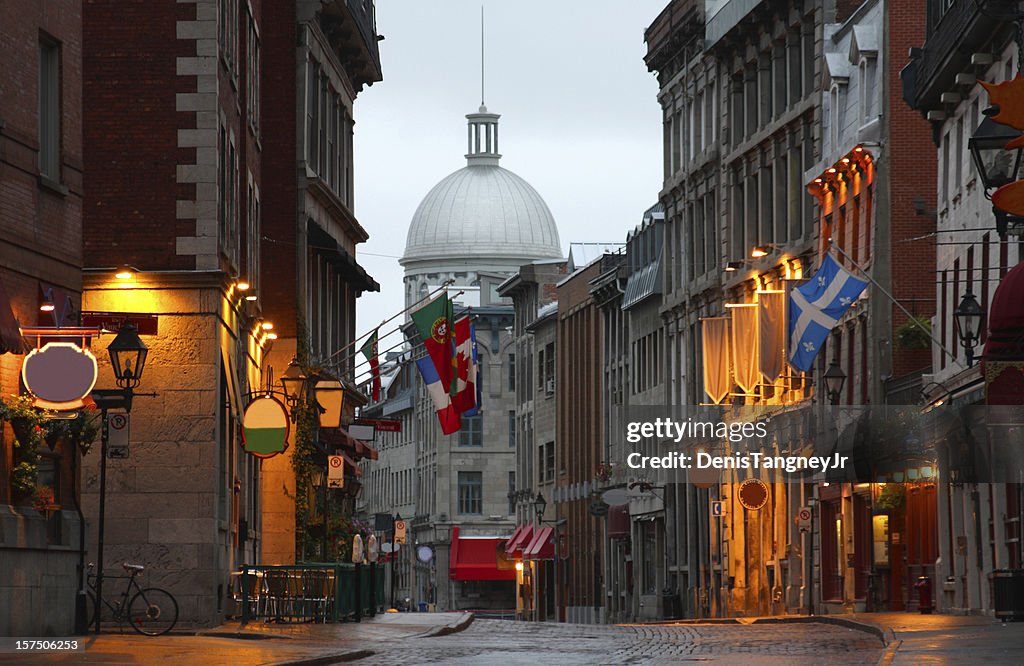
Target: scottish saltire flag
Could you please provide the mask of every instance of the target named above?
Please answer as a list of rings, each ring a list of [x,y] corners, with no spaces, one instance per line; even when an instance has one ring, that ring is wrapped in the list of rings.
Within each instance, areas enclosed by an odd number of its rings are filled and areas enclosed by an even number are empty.
[[[461,420],[458,412],[452,404],[452,399],[441,380],[430,357],[425,357],[415,361],[422,377],[428,393],[434,404],[443,433],[448,435],[458,431],[461,427]]]
[[[809,371],[816,356],[840,318],[865,289],[869,282],[855,277],[836,262],[831,255],[826,255],[819,270],[807,283],[793,290],[790,295],[788,325],[789,353],[789,364],[796,369],[805,372]]]

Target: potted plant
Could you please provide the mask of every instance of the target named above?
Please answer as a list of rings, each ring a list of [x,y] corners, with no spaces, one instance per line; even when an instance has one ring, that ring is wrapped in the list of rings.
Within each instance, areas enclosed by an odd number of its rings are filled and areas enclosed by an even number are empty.
[[[876,502],[876,507],[885,511],[898,510],[903,506],[906,494],[906,490],[903,483],[888,483],[881,492]]]
[[[34,495],[38,462],[38,446],[43,440],[42,422],[44,417],[41,412],[35,408],[31,396],[9,396],[0,398],[0,421],[10,424],[15,437],[14,446],[14,456],[11,474],[11,485],[14,492],[15,503],[20,504],[26,503]]]
[[[33,494],[33,508],[41,513],[45,513],[48,517],[52,513],[60,510],[61,506],[57,503],[54,491],[52,487],[45,485],[36,485]]]

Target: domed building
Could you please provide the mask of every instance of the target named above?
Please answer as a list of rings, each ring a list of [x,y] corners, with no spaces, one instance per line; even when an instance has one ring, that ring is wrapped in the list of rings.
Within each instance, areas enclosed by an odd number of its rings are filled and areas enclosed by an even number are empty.
[[[411,305],[447,279],[454,279],[457,286],[467,292],[465,302],[479,305],[488,300],[475,300],[473,293],[480,285],[481,274],[498,274],[506,277],[517,272],[522,265],[538,260],[562,258],[558,231],[553,217],[544,200],[527,181],[499,165],[501,156],[498,151],[498,114],[488,112],[482,105],[477,113],[467,115],[468,125],[467,166],[447,176],[431,189],[419,205],[412,219],[401,264],[405,267],[406,305]]]
[[[401,432],[376,434],[380,459],[364,464],[363,514],[399,514],[408,520],[407,548],[399,550],[394,568],[396,598],[442,610],[489,609],[507,611],[516,607],[516,570],[496,567],[495,550],[515,529],[516,453],[516,357],[512,334],[515,318],[511,300],[498,295],[498,287],[527,264],[563,261],[558,231],[551,213],[540,194],[522,178],[499,165],[498,116],[483,107],[469,115],[467,165],[444,178],[427,193],[412,218],[401,263],[405,270],[405,303],[410,309],[451,279],[449,292],[456,304],[456,316],[471,314],[476,332],[482,396],[480,414],[461,417],[461,430],[447,437],[440,430],[437,415],[413,360],[425,354],[417,339],[410,340],[412,350],[390,356],[384,363],[382,399],[362,409],[363,416],[401,421]]]

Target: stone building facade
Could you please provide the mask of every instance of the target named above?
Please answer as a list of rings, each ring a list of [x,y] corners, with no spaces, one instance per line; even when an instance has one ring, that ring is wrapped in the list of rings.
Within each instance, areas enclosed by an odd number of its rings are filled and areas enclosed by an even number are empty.
[[[246,294],[264,295],[259,289],[261,156],[262,148],[259,36],[262,32],[261,5],[199,0],[158,7],[108,2],[88,2],[83,13],[83,77],[91,92],[83,108],[87,213],[84,217],[85,289],[82,309],[113,320],[131,313],[155,318],[155,328],[142,337],[151,350],[139,391],[157,394],[134,401],[129,459],[108,461],[106,556],[110,574],[124,561],[136,561],[147,566],[146,583],[168,588],[178,600],[182,623],[211,626],[221,622],[230,598],[230,574],[239,564],[258,560],[261,537],[258,461],[243,453],[238,437],[244,395],[259,387],[267,341],[259,302],[245,300]],[[85,459],[83,486],[86,513],[95,517],[98,500],[98,446]],[[113,386],[109,370],[103,369],[100,386]],[[95,557],[96,530],[90,533],[90,557]],[[240,290],[241,282],[250,282],[250,292]],[[115,276],[127,264],[126,279]]]
[[[911,59],[901,71],[903,100],[921,116],[917,125],[930,129],[934,152],[924,150],[911,162],[916,169],[923,161],[935,164],[933,198],[921,201],[925,213],[934,216],[936,280],[932,290],[936,305],[931,324],[935,342],[931,346],[932,372],[922,378],[922,392],[929,406],[939,413],[956,415],[973,428],[982,428],[969,417],[971,405],[1004,404],[1007,397],[991,395],[991,376],[985,377],[982,364],[968,362],[954,325],[954,312],[967,293],[973,295],[986,315],[985,328],[999,316],[993,307],[995,293],[1022,258],[1019,240],[1020,226],[1001,226],[968,149],[970,138],[992,123],[983,113],[992,101],[978,82],[1002,83],[1019,75],[1022,55],[1013,40],[1014,28],[1007,12],[1011,3],[933,2],[922,2],[925,21],[924,31],[910,52]],[[991,613],[995,607],[990,583],[992,570],[1019,567],[1023,559],[1019,534],[1022,511],[1021,484],[954,483],[950,475],[953,463],[940,469],[936,501],[938,539],[935,578],[945,582],[935,596],[937,608],[951,613]],[[982,328],[982,344],[991,339],[991,331]]]
[[[18,326],[80,324],[82,276],[83,149],[81,115],[82,93],[82,34],[80,2],[16,1],[5,4],[0,29],[0,60],[7,64],[0,73],[0,378],[0,393],[7,399],[21,392],[20,373],[27,348]],[[52,488],[58,511],[47,513],[32,509],[32,494],[17,490],[12,474],[19,460],[11,427],[4,423],[0,435],[0,588],[0,636],[68,636],[74,629],[75,598],[79,587],[80,539],[83,523],[77,510],[80,488],[79,455],[62,444],[51,451],[45,445],[32,483]],[[56,308],[50,313],[39,311],[48,298]]]

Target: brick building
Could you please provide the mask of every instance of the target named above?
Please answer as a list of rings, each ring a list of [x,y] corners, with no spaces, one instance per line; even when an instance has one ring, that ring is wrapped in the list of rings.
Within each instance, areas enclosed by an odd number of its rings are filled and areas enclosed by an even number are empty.
[[[5,400],[22,392],[19,376],[26,348],[18,326],[78,324],[81,308],[82,258],[83,154],[81,117],[82,89],[82,47],[81,2],[14,0],[5,4],[0,29],[0,60],[7,64],[0,73],[0,392]],[[0,636],[68,636],[74,629],[75,596],[80,586],[79,573],[81,521],[76,510],[79,492],[78,454],[70,446],[42,447],[29,486],[52,488],[57,511],[45,512],[34,510],[32,492],[12,474],[23,458],[8,424],[4,424],[0,439],[0,600]],[[50,313],[39,310],[47,301],[55,307]]]
[[[135,313],[152,324],[142,337],[151,350],[140,390],[157,394],[136,399],[132,415],[130,458],[109,462],[107,491],[106,556],[111,572],[124,560],[146,564],[148,582],[168,588],[177,597],[182,622],[209,625],[221,622],[229,595],[230,573],[241,563],[260,559],[259,461],[243,453],[238,432],[245,394],[259,387],[267,339],[260,308],[264,293],[260,288],[261,144],[267,127],[261,122],[260,62],[261,4],[207,0],[155,5],[100,1],[87,3],[83,15],[83,77],[89,93],[83,107],[86,178],[84,310],[111,320]],[[87,513],[96,515],[98,453],[86,457],[84,492]],[[95,530],[90,535],[90,555],[95,556]]]

